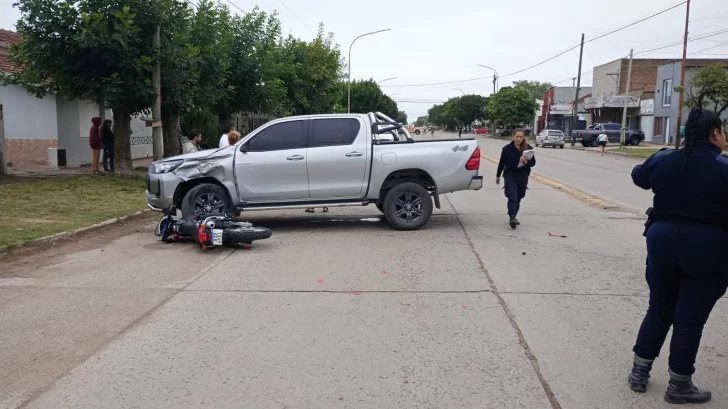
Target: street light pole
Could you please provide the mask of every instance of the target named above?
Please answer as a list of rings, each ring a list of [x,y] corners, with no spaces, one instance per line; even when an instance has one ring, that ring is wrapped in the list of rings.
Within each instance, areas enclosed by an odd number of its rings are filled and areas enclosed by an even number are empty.
[[[494,68],[484,65],[480,64],[476,64],[480,67],[486,68],[491,70],[494,72],[493,83],[493,94],[494,96],[497,92],[497,87],[498,89],[497,83],[499,76],[497,72]],[[493,129],[492,131],[492,135],[496,134],[495,124],[491,123]]]
[[[461,92],[464,97],[465,93],[463,90],[462,90],[458,88],[453,88],[451,89],[459,91]]]
[[[497,88],[498,88],[496,84],[499,78],[499,76],[497,72],[494,68],[487,66],[479,64],[476,64],[480,67],[486,68],[491,70],[495,73],[493,81],[494,86],[494,90],[493,92],[494,94],[497,92]]]
[[[392,30],[390,29],[384,29],[376,31],[365,33],[356,37],[351,43],[349,48],[348,69],[348,81],[347,104],[347,112],[350,113],[351,103],[350,99],[351,95],[351,51],[352,47],[357,40],[362,37]]]

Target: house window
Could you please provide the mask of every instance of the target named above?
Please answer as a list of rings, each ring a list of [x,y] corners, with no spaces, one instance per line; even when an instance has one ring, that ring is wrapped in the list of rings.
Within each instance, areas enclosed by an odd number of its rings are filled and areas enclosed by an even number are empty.
[[[671,101],[673,90],[673,79],[663,80],[663,107],[667,107],[671,106]]]

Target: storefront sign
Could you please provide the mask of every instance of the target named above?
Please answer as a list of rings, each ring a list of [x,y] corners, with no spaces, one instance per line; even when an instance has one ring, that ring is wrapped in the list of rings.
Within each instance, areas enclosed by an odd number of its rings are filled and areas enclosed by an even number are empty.
[[[642,100],[640,103],[640,115],[653,115],[654,111],[654,99],[649,99],[647,100]]]
[[[573,115],[573,104],[551,104],[549,113],[552,115]]]
[[[610,95],[608,96],[595,97],[585,98],[585,109],[612,108],[623,108],[625,105],[629,108],[640,108],[640,97],[630,96]]]
[[[600,98],[596,97],[588,97],[590,98],[585,98],[584,101],[585,109],[594,109],[599,108],[599,106]]]

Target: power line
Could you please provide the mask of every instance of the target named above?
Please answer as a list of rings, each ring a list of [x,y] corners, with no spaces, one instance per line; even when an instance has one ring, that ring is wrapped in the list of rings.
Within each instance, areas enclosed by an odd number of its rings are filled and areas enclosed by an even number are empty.
[[[645,21],[660,15],[666,12],[676,8],[686,3],[686,0],[680,3],[629,24],[593,38],[584,43],[592,42],[628,28]],[[500,76],[500,78],[505,77],[512,76],[542,65],[555,59],[581,46],[578,44],[559,53],[552,57],[523,69]],[[390,87],[394,88],[399,87],[406,87],[427,86],[451,84],[464,82],[468,82],[490,78],[492,77],[478,77],[470,79],[444,82],[419,84],[393,85],[387,85],[381,87]]]
[[[232,0],[226,0],[227,2],[228,3],[237,9],[245,15],[249,14],[249,13],[245,11],[234,3]]]
[[[285,4],[283,0],[277,0],[300,22],[309,32],[310,32],[314,35],[316,35],[306,24]]]
[[[727,45],[728,45],[728,41],[722,43],[705,49],[691,53],[690,55],[698,54],[715,49],[723,47]]]
[[[728,28],[724,30],[721,30],[714,32],[701,35],[688,39],[687,42],[691,42],[701,40],[728,32]],[[683,43],[682,39],[681,41],[667,45],[635,53],[635,55],[642,54],[663,49],[676,46]]]
[[[382,85],[379,87],[383,88],[388,87],[393,88],[412,87],[423,86],[440,85],[451,84],[481,80],[486,79],[492,79],[492,76],[488,76],[486,77],[480,77],[462,80],[449,81],[433,83],[423,84],[416,84],[394,85]]]
[[[684,1],[666,9],[660,11],[649,16],[627,25],[611,31],[604,34],[588,40],[585,43],[593,42],[599,39],[615,33],[623,30],[650,19],[665,13],[687,3],[688,2]]]
[[[552,57],[538,63],[530,66],[521,70],[510,73],[503,75],[500,76],[500,78],[506,77],[518,74],[536,67],[546,63],[567,53],[575,49],[580,47],[580,44],[579,44],[568,49]]]

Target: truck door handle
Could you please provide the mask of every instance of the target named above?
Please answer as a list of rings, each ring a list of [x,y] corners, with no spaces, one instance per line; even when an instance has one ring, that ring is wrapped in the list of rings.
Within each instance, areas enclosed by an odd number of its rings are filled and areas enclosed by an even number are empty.
[[[345,154],[345,156],[350,157],[358,157],[363,155],[363,153],[362,152],[358,152],[354,151],[355,152],[350,152]]]
[[[303,160],[304,158],[303,156],[299,155],[295,155],[285,158],[290,161],[293,160]]]

